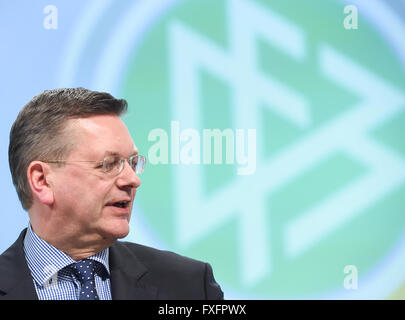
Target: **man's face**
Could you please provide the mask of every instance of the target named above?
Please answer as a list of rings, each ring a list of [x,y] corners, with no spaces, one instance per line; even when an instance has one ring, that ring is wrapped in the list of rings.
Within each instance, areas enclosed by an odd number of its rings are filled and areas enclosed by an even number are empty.
[[[68,162],[64,165],[55,169],[53,181],[54,203],[54,210],[65,229],[61,232],[75,233],[84,240],[113,239],[125,237],[129,231],[129,222],[136,189],[140,184],[140,180],[126,160],[124,167],[120,173],[112,174],[104,173],[99,163],[85,162]],[[70,120],[68,125],[72,132],[72,139],[78,143],[65,160],[76,161],[88,160],[101,161],[109,152],[126,158],[137,152],[135,145],[125,125],[117,116],[109,115],[102,115]],[[130,201],[125,207],[114,206],[120,201]]]

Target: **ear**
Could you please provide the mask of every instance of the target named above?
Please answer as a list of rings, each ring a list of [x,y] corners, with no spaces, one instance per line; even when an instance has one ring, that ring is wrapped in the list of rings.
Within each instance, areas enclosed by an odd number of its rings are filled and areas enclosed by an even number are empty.
[[[52,205],[54,202],[54,197],[50,176],[51,178],[51,170],[49,164],[39,161],[34,161],[30,163],[27,172],[27,176],[34,198],[37,198],[42,204],[47,205]]]

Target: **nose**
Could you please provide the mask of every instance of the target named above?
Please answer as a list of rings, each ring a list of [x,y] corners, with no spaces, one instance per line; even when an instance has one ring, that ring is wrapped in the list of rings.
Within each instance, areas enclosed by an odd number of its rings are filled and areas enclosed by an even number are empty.
[[[139,187],[141,183],[141,181],[135,172],[132,168],[127,161],[124,161],[124,166],[122,170],[119,174],[116,181],[118,187],[122,189],[129,189],[130,192],[132,190],[130,189],[135,189]]]

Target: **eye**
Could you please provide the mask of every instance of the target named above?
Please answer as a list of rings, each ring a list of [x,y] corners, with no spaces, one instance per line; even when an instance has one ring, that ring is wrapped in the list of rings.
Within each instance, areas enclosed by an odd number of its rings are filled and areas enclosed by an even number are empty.
[[[112,156],[110,157],[106,157],[103,162],[103,169],[107,172],[111,171],[112,170],[117,167],[118,167],[120,160],[120,158],[116,156]]]
[[[135,171],[138,164],[138,155],[133,155],[135,156],[132,156],[129,158],[129,162],[134,171]]]
[[[133,157],[132,160],[132,161],[135,167],[138,163],[138,156],[137,155]]]

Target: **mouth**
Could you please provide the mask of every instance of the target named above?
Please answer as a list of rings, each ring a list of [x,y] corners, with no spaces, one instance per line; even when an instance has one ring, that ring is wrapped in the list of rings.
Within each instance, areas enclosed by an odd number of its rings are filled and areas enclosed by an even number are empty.
[[[108,203],[106,206],[110,206],[118,208],[129,208],[129,207],[131,203],[131,201],[128,201],[124,200],[122,201],[117,201]]]

